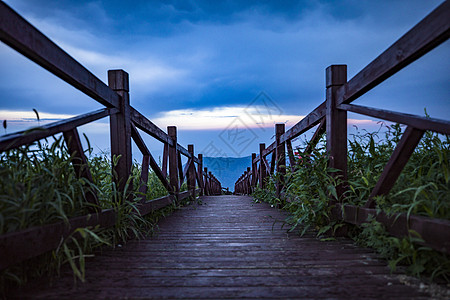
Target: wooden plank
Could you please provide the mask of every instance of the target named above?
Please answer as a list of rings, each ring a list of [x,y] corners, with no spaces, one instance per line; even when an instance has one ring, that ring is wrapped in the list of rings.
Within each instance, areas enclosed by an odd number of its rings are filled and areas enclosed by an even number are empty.
[[[184,169],[181,169],[181,164],[179,161],[179,166],[181,171],[180,176],[180,187],[184,180],[186,177],[186,182],[188,182],[188,175],[190,167],[192,163],[192,159],[190,158],[189,158],[185,166],[184,165]],[[182,159],[178,160],[181,161],[181,160]]]
[[[77,129],[75,128],[69,131],[66,131],[63,133],[65,141],[67,145],[69,153],[72,159],[71,161],[76,173],[77,178],[85,178],[88,182],[93,183],[93,179],[91,173],[89,169],[88,163],[84,153]],[[96,192],[89,185],[85,192],[86,202],[90,203],[89,212],[93,213],[98,211],[100,208]]]
[[[291,140],[288,140],[284,143],[286,143],[286,147],[289,159],[290,166],[291,172],[294,172],[296,163],[294,156],[293,148],[292,145]]]
[[[275,150],[276,150],[276,141],[275,141],[272,143],[264,150],[263,155],[265,157],[271,153]]]
[[[247,194],[251,194],[252,192],[252,188],[251,184],[252,178],[251,179],[252,173],[251,168],[249,167],[247,167],[247,171],[246,184],[245,182],[246,186],[246,192]]]
[[[177,144],[177,151],[181,154],[185,156],[185,157],[192,158],[195,163],[198,163],[199,162],[197,158],[198,157],[192,156],[189,152],[189,151],[179,144]]]
[[[447,40],[450,35],[450,1],[445,1],[404,35],[357,74],[346,84],[339,89],[337,104],[348,104],[356,99],[391,76]]]
[[[108,107],[119,107],[119,96],[104,83],[68,54],[3,2],[0,2],[0,39],[6,44],[55,75],[100,103]]]
[[[168,157],[168,144],[164,143],[163,151],[162,164],[162,172],[164,177],[168,176],[167,175],[167,171]]]
[[[56,134],[61,132],[68,131],[85,124],[95,121],[113,114],[117,113],[119,109],[111,108],[113,109],[105,108],[64,120],[53,122],[49,124],[24,131],[17,132],[1,136],[0,139],[0,151],[4,151],[33,143],[33,142]]]
[[[336,108],[373,117],[398,123],[407,125],[422,130],[428,130],[444,134],[450,135],[450,121],[442,120],[433,118],[423,117],[405,113],[394,112],[392,111],[380,109],[357,105],[351,104],[341,104]]]
[[[259,175],[259,186],[262,190],[265,186],[266,176],[267,163],[263,155],[263,151],[265,150],[265,145],[264,143],[260,143],[259,145],[259,149],[260,153],[259,155],[261,158],[260,162]]]
[[[110,129],[111,161],[114,162],[118,156],[119,158],[117,164],[113,165],[114,172],[114,177],[113,179],[117,188],[121,193],[125,191],[127,182],[131,175],[132,160],[131,139],[131,131],[129,91],[129,74],[122,70],[108,70],[108,83],[111,88],[120,95],[118,107],[119,111],[118,113],[110,116]]]
[[[428,296],[413,284],[408,286],[401,283],[397,274],[391,275],[385,261],[380,261],[373,251],[359,248],[350,239],[338,239],[334,241],[319,241],[312,232],[303,238],[294,233],[287,233],[280,223],[273,224],[273,220],[283,220],[286,215],[264,203],[255,203],[251,197],[241,196],[212,196],[199,198],[203,205],[182,208],[160,221],[158,234],[150,238],[130,242],[113,250],[104,249],[101,255],[87,261],[86,283],[79,283],[73,288],[73,276],[69,270],[62,270],[63,275],[49,287],[48,281],[43,280],[16,291],[9,298],[27,299],[32,297],[60,299],[85,298],[92,299],[103,298],[106,294],[110,298],[131,298],[240,299],[244,298],[261,299],[307,299],[323,298],[374,299],[393,298],[422,299]]]
[[[280,195],[283,189],[284,189],[286,169],[286,162],[285,151],[286,147],[285,146],[285,142],[281,142],[280,139],[281,135],[285,133],[285,124],[283,123],[281,124],[276,124],[275,130],[276,142],[277,145],[276,156],[277,182],[276,187],[277,191],[277,195]]]
[[[190,190],[194,195],[195,197],[196,180],[195,171],[195,165],[193,159],[195,157],[194,152],[194,147],[193,143],[188,145],[188,150],[192,158],[189,159],[187,165],[188,167],[186,177],[187,175],[187,182],[188,190]]]
[[[337,110],[337,99],[336,92],[347,80],[347,65],[331,65],[326,70],[326,133],[327,137],[326,144],[329,160],[328,164],[329,168],[338,169],[338,172],[332,172],[331,175],[341,181],[336,187],[336,190],[338,199],[333,199],[336,201],[340,201],[345,191],[345,182],[347,179],[347,112],[342,110]]]
[[[256,157],[256,153],[252,153],[251,159],[252,163],[252,177],[251,184],[252,188],[255,187],[256,187],[257,179],[257,175],[256,177],[257,171],[257,166],[255,162],[254,164],[254,161]]]
[[[273,175],[275,170],[276,162],[276,153],[272,153],[271,158],[270,172],[269,175]]]
[[[132,107],[130,107],[131,120],[132,120],[136,127],[142,130],[151,136],[163,143],[172,146],[174,145],[174,141],[172,140],[168,134],[167,134],[148,119],[138,111]]]
[[[149,168],[150,156],[148,155],[144,155],[142,160],[140,182],[139,192],[143,195],[141,197],[143,202],[146,200],[146,196],[148,189],[148,182]]]
[[[204,194],[206,195],[210,195],[210,182],[208,176],[208,171],[207,167],[204,167],[204,172],[203,170],[204,176]]]
[[[177,128],[174,126],[171,126],[167,127],[168,132],[168,136],[173,140],[173,144],[169,144],[169,153],[168,151],[169,159],[169,176],[172,193],[177,194],[179,193],[178,169],[178,155],[176,147],[177,143]]]
[[[394,185],[399,176],[422,137],[424,133],[424,131],[416,129],[410,126],[408,126],[402,136],[393,152],[378,181],[371,193],[368,200],[364,206],[368,208],[374,208],[376,204],[373,198],[380,195],[387,195]]]
[[[131,134],[132,138],[136,144],[136,145],[143,155],[150,155],[150,152],[145,143],[134,124],[131,124]]]
[[[189,191],[186,191],[179,193],[178,197],[179,201],[183,200],[191,196],[192,195],[191,191],[187,190]]]
[[[309,142],[305,150],[306,153],[311,153],[312,151],[316,146],[320,138],[326,131],[326,118],[322,118],[313,136]]]
[[[147,190],[148,170],[148,164],[155,173],[155,174],[169,193],[172,189],[165,175],[160,168],[158,164],[145,144],[145,143],[133,123],[131,127],[132,129],[132,137],[138,147],[144,156],[143,161],[143,173],[145,168],[147,168],[147,179],[141,177],[145,184],[145,188],[141,186],[143,188],[142,192]]]
[[[199,162],[197,166],[197,172],[196,172],[198,184],[201,190],[200,192],[200,196],[203,196],[204,194],[204,190],[203,173],[203,154],[198,154],[198,158]]]
[[[172,195],[168,195],[162,197],[145,202],[141,202],[138,206],[140,216],[144,216],[152,212],[170,205],[175,202],[174,201],[174,196]]]
[[[179,184],[180,190],[184,181],[185,175],[186,175],[183,169],[181,157],[181,155],[178,151],[177,157],[178,155],[178,166],[179,180]],[[189,163],[189,160],[188,161]]]
[[[61,241],[73,233],[75,229],[82,228],[90,226],[94,227],[98,225],[105,228],[115,225],[115,211],[111,209],[96,213],[70,219],[67,223],[62,221],[52,224],[35,227],[12,233],[10,233],[0,236],[0,270],[1,270],[25,260],[47,252],[60,246]]]
[[[376,216],[376,220],[386,226],[386,230],[392,235],[398,237],[404,237],[409,235],[409,230],[412,230],[418,233],[424,241],[423,245],[427,246],[444,253],[450,254],[450,221],[446,220],[427,218],[429,217],[410,215],[409,217],[405,214],[396,214],[389,216],[383,212],[377,213],[376,209],[360,207],[352,205],[347,205],[343,206],[339,204],[333,209],[333,214],[335,217],[351,224],[360,225],[366,222],[369,216]]]
[[[280,137],[280,141],[283,142],[294,139],[303,133],[317,125],[320,121],[326,114],[326,102],[324,101],[304,118],[291,128],[284,134]]]

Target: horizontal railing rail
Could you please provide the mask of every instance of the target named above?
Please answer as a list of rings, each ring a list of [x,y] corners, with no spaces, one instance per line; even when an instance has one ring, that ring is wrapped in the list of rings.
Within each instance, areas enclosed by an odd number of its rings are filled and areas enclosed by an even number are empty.
[[[368,216],[374,216],[376,220],[384,224],[392,235],[401,237],[409,235],[409,230],[415,230],[423,239],[425,245],[445,253],[450,253],[450,221],[430,218],[422,216],[409,216],[402,214],[387,215],[383,212],[377,213],[375,197],[388,194],[420,141],[425,131],[430,131],[450,135],[450,121],[429,118],[403,113],[351,104],[349,104],[391,76],[447,40],[450,35],[450,1],[445,1],[349,81],[347,81],[347,65],[332,65],[326,69],[326,100],[294,126],[285,132],[284,124],[275,124],[275,141],[267,147],[261,143],[259,154],[253,153],[251,166],[239,177],[235,184],[235,194],[251,194],[257,186],[261,189],[265,188],[267,178],[276,174],[276,188],[278,196],[283,196],[284,188],[284,176],[286,172],[286,162],[285,153],[287,152],[291,169],[295,168],[296,163],[292,146],[292,140],[317,125],[318,126],[305,151],[310,152],[317,142],[322,133],[326,133],[326,143],[330,168],[341,170],[330,174],[344,179],[337,187],[338,199],[330,200],[330,204],[334,204],[333,215],[335,219],[358,225],[367,221]],[[406,125],[408,125],[384,169],[378,181],[363,207],[348,204],[345,200],[347,173],[347,111]],[[272,153],[270,164],[265,158]]]
[[[71,155],[72,163],[77,175],[92,183],[93,181],[79,136],[77,128],[81,126],[110,116],[111,158],[120,157],[117,164],[111,167],[116,175],[114,179],[120,193],[126,191],[126,182],[131,175],[132,159],[131,144],[133,140],[143,156],[141,168],[139,192],[143,195],[138,207],[140,215],[145,215],[153,211],[178,202],[188,197],[195,197],[199,195],[219,195],[222,189],[220,181],[203,166],[202,154],[194,155],[194,145],[188,145],[188,150],[177,143],[177,129],[174,125],[167,128],[167,133],[158,127],[137,110],[130,105],[128,74],[122,70],[108,70],[108,86],[104,83],[32,25],[4,3],[0,1],[0,39],[9,46],[106,107],[99,110],[25,131],[17,132],[0,137],[0,152],[8,151],[62,133],[64,140]],[[90,226],[110,227],[116,224],[116,212],[112,209],[100,209],[95,191],[86,191],[86,199],[90,214],[72,218],[67,221],[35,227],[0,235],[0,269],[4,269],[14,264],[41,254],[56,248],[78,228]],[[150,167],[169,194],[158,199],[146,200],[147,186]],[[141,136],[139,130],[163,143],[162,167],[158,165]],[[181,186],[185,179],[187,183],[187,191],[180,192]],[[183,170],[181,156],[187,157],[188,161]]]

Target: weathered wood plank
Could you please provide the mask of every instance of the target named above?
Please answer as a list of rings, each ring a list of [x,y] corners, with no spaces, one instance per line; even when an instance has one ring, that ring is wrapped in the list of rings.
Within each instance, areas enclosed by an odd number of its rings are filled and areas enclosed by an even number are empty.
[[[139,213],[140,215],[145,216],[145,215],[164,207],[171,205],[174,201],[174,196],[172,195],[168,195],[159,198],[144,202],[142,202],[138,205]]]
[[[286,173],[286,162],[285,151],[286,147],[285,146],[285,142],[280,142],[281,135],[285,133],[285,124],[284,123],[280,124],[276,124],[275,130],[276,142],[277,146],[276,153],[277,183],[276,185],[277,195],[280,195],[284,187],[284,181],[285,181],[284,177]]]
[[[168,176],[167,175],[168,156],[168,144],[164,143],[163,151],[162,162],[162,172],[164,177]]]
[[[394,112],[392,111],[368,107],[359,105],[349,104],[341,104],[336,108],[340,109],[369,116],[398,123],[407,125],[422,130],[428,130],[444,134],[450,135],[450,121],[424,117],[419,116],[405,113]]]
[[[65,131],[69,131],[80,126],[117,113],[119,110],[115,108],[105,108],[64,120],[53,122],[49,124],[24,131],[17,132],[1,136],[0,139],[0,151],[4,151],[33,143],[33,142]]]
[[[167,134],[148,119],[138,111],[132,107],[130,107],[131,120],[132,120],[136,127],[142,130],[151,136],[160,141],[171,146],[175,145],[173,140],[172,140],[168,134]]]
[[[142,170],[142,174],[145,175],[144,170],[146,173],[145,179],[142,175],[141,177],[141,181],[145,186],[141,186],[142,190],[141,192],[145,193],[147,189],[148,171],[148,164],[155,173],[155,174],[169,193],[173,191],[165,175],[159,167],[158,163],[156,161],[153,157],[142,138],[133,123],[131,127],[132,129],[132,137],[142,154],[144,155],[143,160]]]
[[[56,248],[60,245],[62,239],[64,239],[74,232],[75,229],[91,226],[94,227],[98,225],[106,228],[115,225],[115,211],[111,209],[96,213],[70,219],[67,223],[62,221],[57,223],[31,228],[16,232],[7,234],[0,236],[0,271],[12,265],[47,252]]]
[[[72,164],[75,170],[76,176],[79,178],[85,178],[88,182],[93,183],[93,180],[82,146],[77,129],[75,128],[69,131],[66,131],[63,133],[65,141],[67,145],[69,153],[72,158]],[[96,212],[100,209],[100,205],[98,201],[97,195],[95,191],[88,186],[85,195],[86,201],[92,205],[89,209],[90,213]]]
[[[324,101],[317,107],[305,117],[295,125],[288,130],[280,137],[280,141],[283,142],[294,139],[300,135],[318,124],[322,118],[326,115],[326,102]]]
[[[312,151],[316,146],[322,134],[326,132],[326,118],[322,118],[322,119],[319,124],[318,127],[314,133],[313,137],[312,137],[307,146],[305,150],[306,153],[311,153]]]
[[[167,126],[168,135],[173,142],[173,144],[169,144],[169,149],[168,153],[169,157],[169,180],[172,192],[172,193],[177,194],[178,194],[179,190],[178,167],[178,152],[176,148],[177,142],[177,128],[174,126],[169,126],[168,128]]]
[[[129,95],[129,74],[122,70],[108,70],[108,85],[120,96],[118,105],[119,113],[110,116],[110,141],[111,161],[114,162],[118,158],[119,158],[113,166],[114,172],[113,179],[119,192],[125,192],[127,182],[131,174],[132,161],[131,138],[130,104]]]
[[[394,185],[400,174],[407,163],[415,148],[420,141],[424,133],[424,131],[416,129],[410,126],[408,126],[402,136],[393,152],[378,181],[371,193],[365,207],[370,208],[374,208],[376,204],[373,197],[381,195],[387,195]]]
[[[339,170],[330,174],[341,182],[336,187],[336,191],[338,199],[334,199],[334,201],[340,201],[345,191],[345,182],[347,179],[347,112],[342,110],[337,110],[337,97],[336,93],[339,88],[340,87],[347,82],[347,65],[331,65],[326,70],[326,132],[327,138],[326,143],[328,158],[328,167]]]
[[[62,271],[63,277],[53,282],[53,286],[49,288],[48,280],[38,281],[11,294],[9,298],[32,298],[65,299],[74,297],[97,298],[107,297],[150,298],[257,298],[283,298],[288,299],[311,298],[356,298],[360,299],[385,297],[408,298],[419,298],[428,296],[415,287],[404,285],[395,275],[391,275],[385,262],[378,260],[377,255],[370,250],[357,247],[351,240],[320,241],[312,234],[302,237],[282,229],[280,223],[273,224],[273,218],[283,220],[285,215],[265,204],[255,204],[250,197],[236,196],[201,197],[202,205],[183,208],[159,223],[160,232],[154,237],[146,240],[134,241],[112,251],[102,251],[103,255],[88,260],[85,283],[79,283],[74,288],[72,275],[69,270]]]
[[[359,225],[367,221],[369,216],[376,216],[376,220],[385,225],[388,232],[392,235],[398,237],[404,237],[409,235],[409,230],[413,230],[420,234],[424,241],[424,245],[444,253],[450,254],[450,221],[446,220],[434,219],[422,216],[409,215],[409,219],[406,214],[395,214],[391,216],[387,216],[384,212],[377,213],[376,209],[360,207],[352,205],[348,205],[342,206],[338,204],[336,208],[333,209],[333,214],[336,218],[341,219],[349,223]]]
[[[450,35],[450,1],[445,1],[404,35],[357,74],[346,84],[339,89],[337,104],[348,104],[356,99],[394,74],[447,40]]]
[[[58,46],[3,2],[0,2],[0,39],[6,44],[55,75],[100,103],[108,107],[118,107],[119,103],[119,95]]]

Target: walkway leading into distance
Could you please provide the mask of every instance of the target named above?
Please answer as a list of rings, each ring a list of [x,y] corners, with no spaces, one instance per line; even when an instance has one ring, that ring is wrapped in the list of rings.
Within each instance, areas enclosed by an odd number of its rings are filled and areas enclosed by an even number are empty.
[[[73,287],[73,277],[68,270],[64,271],[61,278],[56,280],[51,288],[43,279],[32,283],[11,296],[21,299],[89,299],[140,298],[144,299],[179,298],[207,299],[232,298],[272,298],[304,299],[309,298],[354,299],[382,298],[391,299],[429,298],[416,288],[401,283],[398,275],[391,275],[386,263],[377,259],[376,255],[370,250],[355,246],[351,240],[343,239],[336,241],[320,241],[312,234],[301,237],[293,233],[287,233],[287,228],[281,228],[281,222],[274,223],[274,219],[283,220],[284,214],[264,203],[255,204],[249,196],[206,196],[201,198],[203,204],[185,207],[160,222],[160,230],[157,236],[139,241],[131,241],[123,247],[105,251],[102,255],[88,260],[86,282]]]

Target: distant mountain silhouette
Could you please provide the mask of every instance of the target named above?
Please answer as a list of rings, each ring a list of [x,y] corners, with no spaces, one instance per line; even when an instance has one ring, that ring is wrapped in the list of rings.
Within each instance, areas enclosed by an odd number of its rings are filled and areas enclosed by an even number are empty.
[[[203,157],[203,166],[208,168],[221,183],[224,188],[228,187],[232,192],[234,189],[234,184],[239,177],[247,168],[251,166],[251,156],[244,157],[237,158],[229,157]]]

